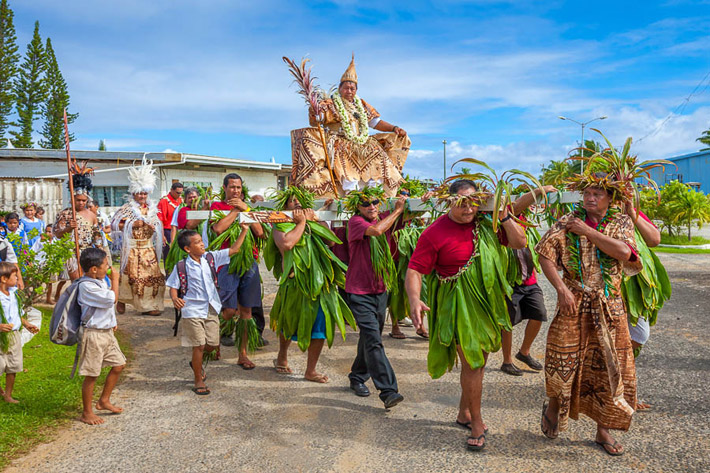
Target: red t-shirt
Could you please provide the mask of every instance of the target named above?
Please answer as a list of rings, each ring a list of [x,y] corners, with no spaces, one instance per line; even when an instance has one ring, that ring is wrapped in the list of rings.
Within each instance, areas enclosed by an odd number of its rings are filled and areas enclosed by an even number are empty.
[[[215,201],[210,205],[210,210],[216,210],[228,212],[232,210],[232,206],[231,206],[225,202],[221,201]],[[230,248],[231,244],[228,238],[222,243],[221,249]]]
[[[158,209],[158,216],[162,223],[164,229],[170,229],[172,220],[173,214],[176,208],[183,203],[181,196],[177,199],[173,199],[169,193],[159,200],[157,207]]]
[[[434,223],[424,230],[418,241],[408,267],[422,274],[429,274],[435,269],[440,276],[447,277],[456,274],[460,268],[468,262],[474,250],[473,231],[475,227],[475,221],[469,224],[461,224],[454,222],[447,214],[438,218]]]
[[[180,229],[184,229],[186,226],[188,220],[187,217],[187,211],[192,209],[186,206],[184,207],[183,207],[178,210],[177,223],[177,228]]]
[[[347,231],[345,226],[340,227],[336,227],[332,228],[333,233],[344,243],[334,245],[331,249],[333,252],[343,263],[348,264],[349,262],[349,254],[347,236]]]
[[[368,221],[359,214],[352,217],[348,223],[348,241],[349,259],[348,270],[346,274],[346,280],[345,291],[354,294],[379,294],[385,292],[386,288],[383,280],[375,275],[371,260],[370,244],[369,239],[365,234],[367,228],[376,224],[378,220]]]

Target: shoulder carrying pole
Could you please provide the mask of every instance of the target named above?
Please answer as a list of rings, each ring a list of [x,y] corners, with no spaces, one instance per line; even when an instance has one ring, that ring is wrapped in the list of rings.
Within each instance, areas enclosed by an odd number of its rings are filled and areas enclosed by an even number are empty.
[[[64,119],[64,127],[65,143],[67,162],[69,188],[72,214],[72,218],[76,223],[76,215],[74,195],[74,189],[72,175],[72,169],[70,151],[70,142],[68,128],[67,112],[64,108],[63,121]],[[81,276],[81,268],[79,264],[80,256],[79,244],[78,227],[74,228],[75,254],[76,252],[77,269],[80,276]]]

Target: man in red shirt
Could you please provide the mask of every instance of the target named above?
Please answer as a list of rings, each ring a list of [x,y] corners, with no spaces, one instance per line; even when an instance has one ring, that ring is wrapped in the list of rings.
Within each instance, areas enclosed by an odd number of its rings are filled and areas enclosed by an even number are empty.
[[[167,256],[171,240],[171,233],[172,229],[171,225],[174,212],[183,202],[182,195],[184,187],[182,183],[178,182],[174,182],[169,193],[160,199],[157,205],[158,213],[158,217],[162,223],[164,236],[163,243],[163,261]]]
[[[218,271],[218,277],[219,293],[222,304],[222,318],[229,321],[239,312],[239,318],[246,322],[243,332],[237,333],[237,338],[245,342],[239,344],[238,365],[247,370],[253,369],[256,365],[247,357],[247,332],[251,326],[257,331],[256,336],[259,337],[258,330],[252,318],[252,308],[261,306],[261,285],[258,265],[255,260],[251,267],[243,274],[229,272],[229,265],[222,266]],[[243,198],[242,178],[238,174],[230,173],[223,178],[223,188],[225,195],[225,201],[212,202],[211,210],[218,210],[226,213],[224,217],[212,224],[212,230],[218,235],[222,234],[233,225],[238,225],[238,217],[240,212],[247,211],[248,207]],[[264,238],[264,232],[261,224],[252,224],[250,228],[256,238]],[[222,248],[228,248],[231,244],[229,238],[222,243]],[[243,248],[242,252],[250,249]]]
[[[381,336],[385,320],[388,299],[384,280],[376,274],[371,260],[370,239],[383,235],[395,224],[404,210],[405,198],[401,196],[396,202],[394,212],[379,214],[378,207],[380,201],[373,193],[363,192],[357,207],[357,213],[349,220],[347,235],[349,258],[345,289],[348,303],[356,320],[359,330],[357,354],[349,373],[350,387],[357,396],[365,397],[371,395],[364,383],[371,377],[386,408],[394,407],[404,399],[398,390],[395,374],[385,352]],[[364,201],[362,197],[371,199]]]
[[[493,233],[489,217],[478,213],[477,205],[488,196],[478,191],[475,182],[463,179],[454,182],[449,189],[451,205],[448,213],[439,218],[422,233],[408,266],[405,283],[409,299],[412,322],[417,329],[422,328],[422,311],[430,311],[430,343],[427,363],[430,375],[436,379],[452,368],[457,356],[461,361],[461,381],[462,392],[456,424],[472,431],[466,442],[470,450],[484,449],[487,429],[481,417],[481,401],[483,373],[488,353],[499,350],[501,329],[511,330],[505,307],[504,286],[507,282],[502,271],[496,269],[496,249],[490,245],[504,244],[516,250],[527,246],[524,230],[512,220],[506,209],[501,210],[499,235]],[[435,270],[436,276],[429,288],[430,309],[420,299],[423,276]]]

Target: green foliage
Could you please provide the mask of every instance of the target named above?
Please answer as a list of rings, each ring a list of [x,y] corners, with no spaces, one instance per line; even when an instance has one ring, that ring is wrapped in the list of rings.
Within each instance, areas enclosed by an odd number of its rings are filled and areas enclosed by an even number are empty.
[[[689,242],[686,236],[682,235],[676,235],[672,236],[662,232],[661,237],[661,244],[672,245],[703,245],[710,244],[710,239],[699,236],[693,236]]]
[[[662,229],[666,231],[670,238],[678,236],[681,228],[685,228],[687,232],[686,244],[692,240],[691,230],[694,223],[700,229],[704,223],[710,222],[710,199],[701,191],[697,191],[689,186],[678,181],[673,181],[661,187],[659,196],[649,189],[642,191],[641,196],[641,208],[651,219],[661,222]]]
[[[710,150],[710,129],[704,131],[700,137],[695,140],[702,143],[707,146],[699,151],[705,151]]]
[[[64,110],[69,109],[70,99],[65,81],[59,67],[50,39],[48,37],[45,48],[46,88],[47,93],[45,101],[42,105],[41,110],[44,121],[41,133],[44,139],[39,141],[39,146],[46,149],[61,149],[65,147],[64,136],[64,123],[63,118]],[[69,125],[75,121],[79,114],[66,112]],[[74,137],[71,133],[69,137],[70,141],[74,141]]]
[[[18,242],[19,236],[14,234],[8,234],[7,240],[22,248],[16,252],[19,265],[22,271],[24,287],[19,293],[23,302],[24,310],[27,311],[44,293],[44,286],[51,282],[52,277],[63,271],[65,262],[73,256],[75,247],[71,231],[62,237],[51,242],[46,242],[42,248],[43,258],[38,258],[38,255],[27,246]],[[37,233],[30,232],[27,238],[33,238]],[[43,234],[42,239],[47,237]]]
[[[549,185],[560,186],[564,184],[574,173],[572,166],[568,161],[562,160],[552,160],[547,165],[542,168],[542,172],[540,176],[540,180],[543,185]]]
[[[710,254],[710,249],[688,248],[664,247],[657,247],[652,250],[655,253],[664,253],[687,254]]]
[[[13,20],[14,15],[8,4],[7,0],[0,0],[0,147],[5,146],[3,138],[7,129],[10,124],[9,117],[16,100],[13,82],[17,74],[17,63],[19,59],[18,48],[16,42],[16,35]]]
[[[101,151],[107,151],[106,143],[104,139],[102,139],[99,141],[98,150]]]
[[[20,67],[18,75],[14,83],[18,120],[19,131],[12,131],[14,146],[18,148],[33,148],[32,135],[34,122],[38,117],[39,109],[46,96],[46,84],[44,79],[45,59],[45,52],[39,32],[39,22],[35,22],[33,38],[28,45],[24,60]]]
[[[49,326],[51,315],[51,309],[42,309],[42,323],[40,332],[23,348],[23,353],[25,372],[18,374],[13,395],[19,400],[21,404],[0,403],[0,469],[6,467],[12,458],[30,450],[34,446],[51,438],[57,427],[75,419],[80,415],[82,377],[68,378],[73,361],[76,348],[56,345],[49,341]],[[96,390],[100,390],[108,370],[104,370],[97,383]],[[124,352],[124,338],[119,331],[117,335]]]

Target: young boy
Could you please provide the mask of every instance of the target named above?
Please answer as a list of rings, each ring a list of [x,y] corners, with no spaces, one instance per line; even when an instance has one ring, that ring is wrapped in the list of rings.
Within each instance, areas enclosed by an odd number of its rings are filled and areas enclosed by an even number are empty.
[[[6,373],[5,391],[0,388],[0,394],[7,403],[19,403],[12,396],[16,373],[23,371],[23,362],[21,336],[19,332],[21,326],[33,333],[38,333],[38,328],[21,317],[21,309],[16,294],[19,272],[18,266],[8,262],[0,262],[0,374]],[[7,348],[3,347],[3,342],[7,343]]]
[[[92,403],[94,387],[103,367],[110,366],[111,370],[107,376],[102,393],[95,405],[96,410],[107,410],[114,414],[120,414],[124,409],[111,404],[110,397],[127,360],[121,351],[114,334],[117,327],[114,305],[118,298],[119,282],[119,271],[112,271],[110,277],[110,288],[105,278],[109,268],[107,254],[100,248],[87,248],[80,255],[80,265],[86,276],[95,280],[80,283],[77,299],[82,311],[82,319],[84,327],[79,365],[79,375],[85,377],[82,387],[83,412],[80,421],[92,425],[102,424],[104,420],[95,415],[92,408]],[[87,313],[92,314],[87,319]]]
[[[12,212],[5,216],[5,220],[7,227],[7,234],[6,238],[10,241],[16,254],[23,250],[23,246],[28,246],[28,242],[26,236],[20,223],[20,219],[18,213]],[[16,235],[16,238],[12,238],[12,235]]]
[[[178,236],[178,246],[189,254],[185,261],[185,268],[187,279],[187,292],[179,299],[180,280],[176,264],[165,285],[170,287],[170,294],[175,308],[182,311],[182,346],[192,347],[192,359],[190,363],[193,370],[195,386],[192,391],[199,395],[209,395],[210,391],[204,383],[206,375],[202,366],[204,351],[212,352],[219,347],[220,333],[218,316],[222,307],[212,270],[205,256],[205,247],[200,234],[193,230],[184,230]],[[239,251],[249,229],[249,224],[241,224],[242,230],[238,238],[230,248],[209,252],[213,257],[215,273],[222,265],[229,264],[230,257]]]

